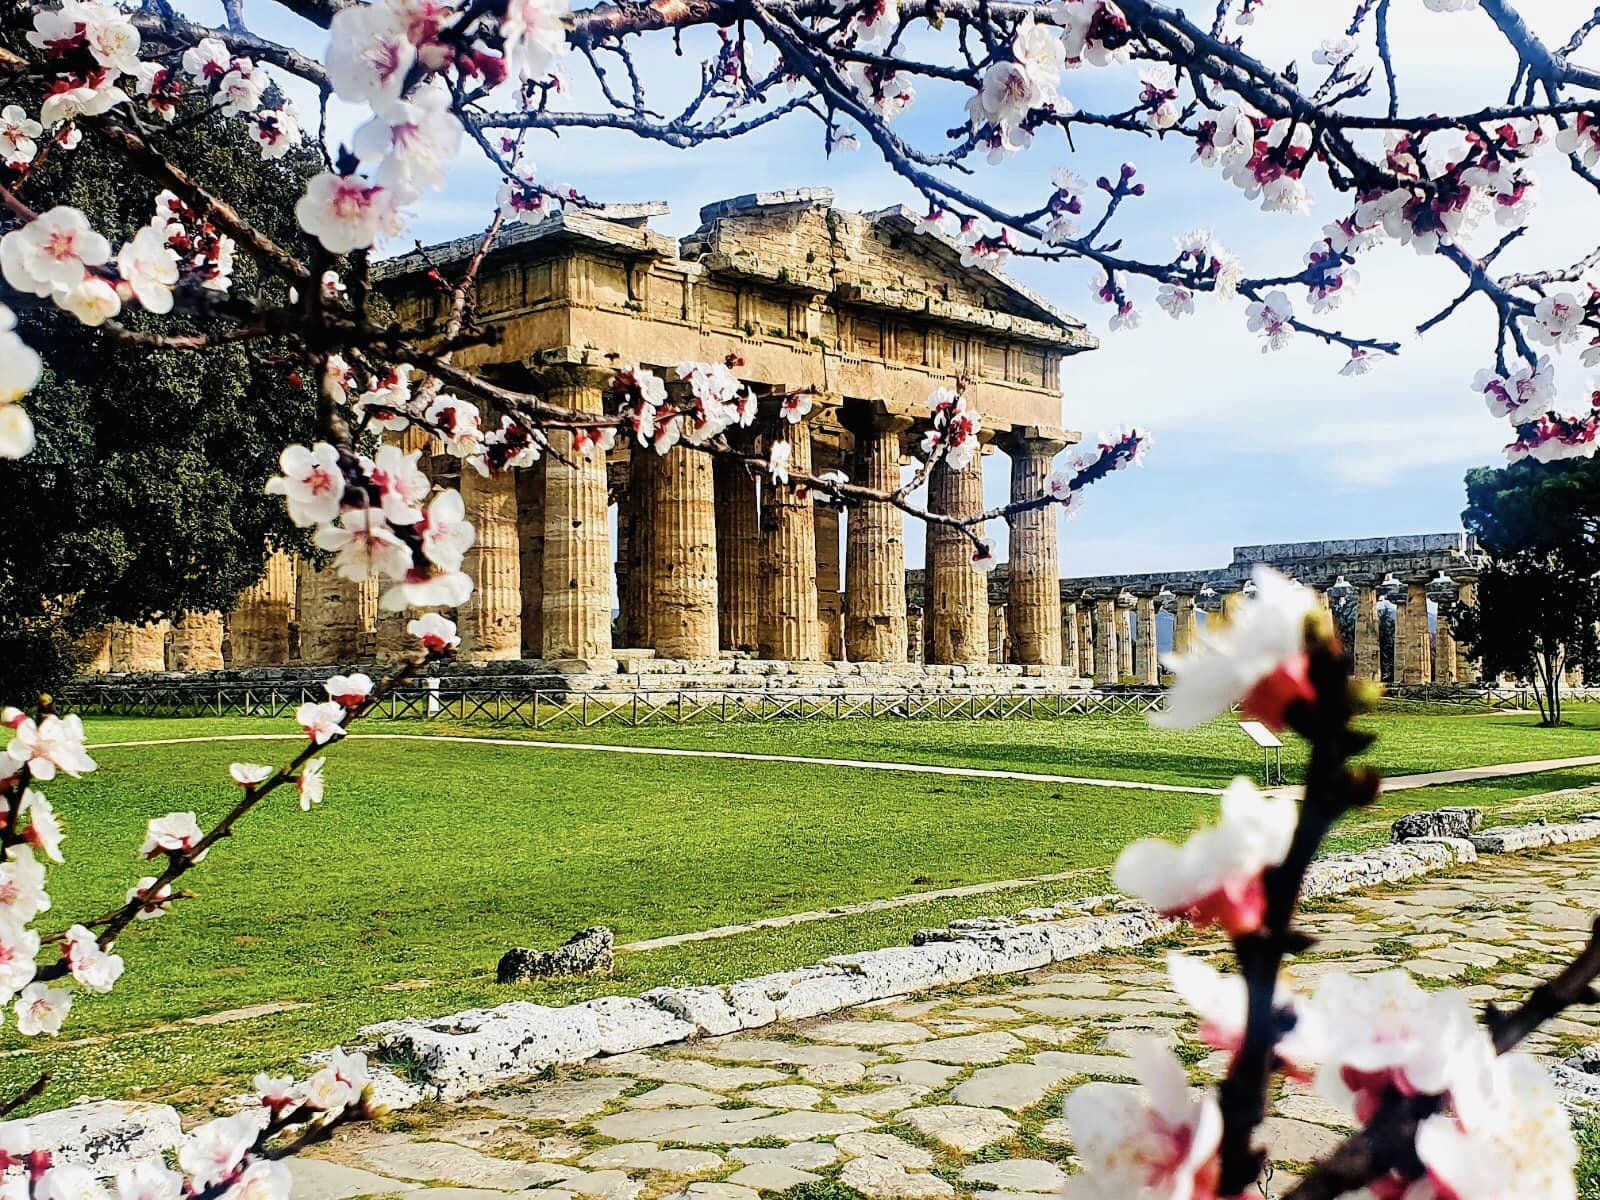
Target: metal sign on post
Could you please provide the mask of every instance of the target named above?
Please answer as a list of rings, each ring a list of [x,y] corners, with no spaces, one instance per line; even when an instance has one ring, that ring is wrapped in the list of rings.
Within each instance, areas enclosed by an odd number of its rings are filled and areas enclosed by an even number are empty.
[[[1272,731],[1259,721],[1239,721],[1239,726],[1263,752],[1264,760],[1264,786],[1271,786],[1284,783],[1281,755],[1283,743]]]

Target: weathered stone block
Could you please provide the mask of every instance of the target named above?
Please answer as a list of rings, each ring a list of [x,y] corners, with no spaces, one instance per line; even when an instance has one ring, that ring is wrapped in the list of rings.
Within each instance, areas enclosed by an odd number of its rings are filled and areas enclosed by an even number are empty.
[[[150,1103],[102,1100],[79,1104],[15,1122],[28,1149],[47,1151],[59,1162],[91,1167],[101,1174],[112,1174],[120,1165],[157,1157],[177,1147],[184,1137],[178,1112],[170,1106]]]
[[[1586,814],[1572,822],[1551,824],[1540,822],[1526,825],[1493,827],[1472,836],[1472,843],[1480,853],[1504,853],[1545,847],[1600,838],[1600,814]]]
[[[1440,809],[1419,811],[1406,814],[1394,822],[1391,828],[1391,840],[1397,844],[1418,838],[1468,838],[1482,825],[1483,813],[1482,808],[1464,807],[1445,807]]]
[[[502,984],[518,983],[544,977],[584,974],[609,974],[614,963],[612,930],[603,926],[597,926],[582,931],[554,950],[542,950],[520,947],[514,948],[501,957],[497,969],[497,981]]]
[[[688,1039],[699,1033],[695,1025],[644,999],[618,996],[607,996],[584,1002],[573,1007],[592,1014],[596,1020],[600,1042],[600,1052],[604,1054],[619,1054]]]
[[[405,1021],[394,1023],[379,1043],[380,1056],[391,1061],[405,1061],[438,1089],[442,1099],[454,1099],[518,1076],[533,1073],[558,1063],[583,1061],[600,1053],[601,1041],[598,1020],[594,1012],[575,1008],[555,1009],[524,1002],[513,1002],[494,1009],[469,1011],[435,1021]]]

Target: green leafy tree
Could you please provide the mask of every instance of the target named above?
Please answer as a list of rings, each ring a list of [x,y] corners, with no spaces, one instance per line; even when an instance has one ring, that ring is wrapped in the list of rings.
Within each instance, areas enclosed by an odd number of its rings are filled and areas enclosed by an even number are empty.
[[[1600,617],[1600,468],[1590,459],[1546,464],[1526,461],[1504,468],[1476,468],[1466,476],[1468,503],[1462,519],[1492,558],[1479,580],[1475,607],[1462,606],[1455,615],[1459,637],[1487,677],[1509,672],[1532,682],[1542,719],[1548,724],[1561,723],[1563,674],[1578,666],[1591,678],[1600,661],[1596,624]]]
[[[278,360],[271,341],[193,350],[131,348],[46,304],[32,303],[0,286],[0,297],[19,311],[21,332],[45,357],[46,376],[27,404],[37,426],[38,448],[24,460],[0,462],[0,490],[14,519],[0,523],[0,693],[15,696],[53,687],[76,668],[82,634],[110,620],[138,621],[183,611],[226,610],[261,574],[269,545],[295,541],[281,501],[262,493],[283,444],[307,440],[314,428],[314,401]],[[293,204],[316,161],[310,149],[265,161],[240,122],[185,112],[196,123],[171,139],[181,166],[274,236],[295,243]],[[26,201],[40,211],[60,202],[80,208],[116,245],[152,219],[156,189],[90,135],[74,153],[50,155],[21,189]],[[207,322],[126,314],[130,328],[203,334]],[[249,298],[261,284],[246,255],[238,255],[232,296]]]

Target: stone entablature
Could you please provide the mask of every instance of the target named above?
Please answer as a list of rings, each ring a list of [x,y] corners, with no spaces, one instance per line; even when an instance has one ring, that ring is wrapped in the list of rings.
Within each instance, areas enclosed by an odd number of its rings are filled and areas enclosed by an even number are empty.
[[[500,344],[457,352],[464,365],[517,364],[531,368],[574,359],[604,365],[716,361],[732,353],[745,361],[739,375],[751,383],[883,401],[894,411],[921,417],[929,391],[965,375],[970,381],[967,393],[990,429],[1060,425],[1060,361],[1097,344],[1082,324],[993,270],[961,266],[959,249],[941,235],[922,231],[912,213],[899,207],[865,215],[835,210],[826,189],[745,196],[704,207],[701,227],[678,245],[646,224],[666,206],[631,206],[597,211],[570,208],[539,223],[512,226],[498,240],[480,275],[478,316],[501,334]],[[429,265],[447,269],[477,250],[475,236],[379,263],[377,278],[410,319],[442,316],[444,300],[424,275]]]
[[[1453,578],[1460,574],[1475,576],[1486,559],[1470,534],[1455,533],[1266,544],[1235,547],[1231,563],[1221,568],[1186,571],[1138,573],[1063,578],[1061,585],[1063,597],[1106,589],[1153,592],[1203,589],[1232,590],[1242,587],[1257,564],[1266,564],[1310,586],[1328,587],[1342,577],[1351,584],[1393,576],[1400,581],[1417,578],[1434,579],[1441,572]]]

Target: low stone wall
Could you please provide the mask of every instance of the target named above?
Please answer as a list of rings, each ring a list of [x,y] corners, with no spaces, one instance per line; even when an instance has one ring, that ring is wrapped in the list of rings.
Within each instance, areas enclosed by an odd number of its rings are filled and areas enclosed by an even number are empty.
[[[1502,853],[1543,848],[1600,838],[1600,813],[1587,813],[1565,823],[1548,823],[1541,821],[1526,825],[1493,827],[1474,833],[1471,839],[1474,846],[1481,853]]]
[[[403,1065],[408,1079],[421,1081],[416,1098],[456,1099],[556,1065],[654,1047],[699,1036],[716,1036],[829,1013],[875,1001],[992,976],[1022,972],[1108,950],[1125,949],[1172,931],[1177,924],[1124,897],[1099,897],[1068,907],[1030,911],[1017,917],[956,922],[949,928],[918,933],[914,944],[834,957],[812,966],[716,986],[654,989],[636,998],[608,997],[558,1009],[520,1001],[431,1020],[403,1020],[363,1029],[361,1035],[380,1060]],[[1387,845],[1318,860],[1308,874],[1306,895],[1327,896],[1410,878],[1477,858],[1472,843],[1456,839],[1430,839]]]

